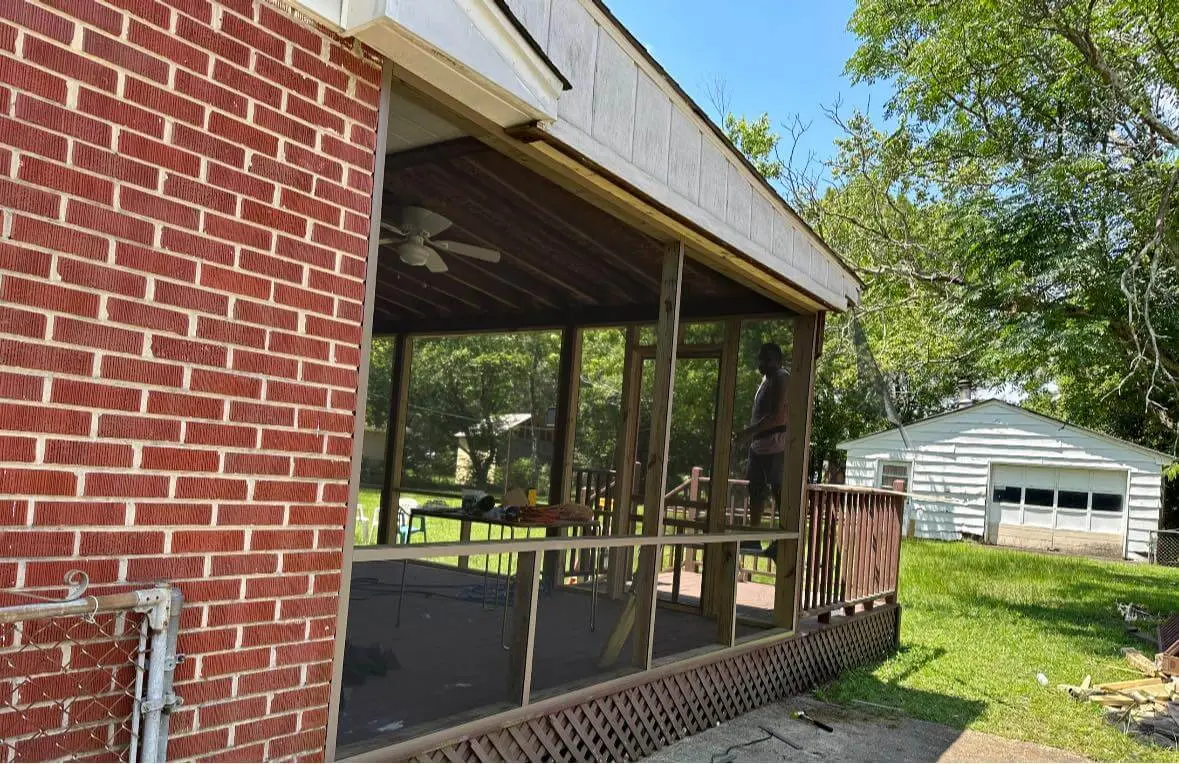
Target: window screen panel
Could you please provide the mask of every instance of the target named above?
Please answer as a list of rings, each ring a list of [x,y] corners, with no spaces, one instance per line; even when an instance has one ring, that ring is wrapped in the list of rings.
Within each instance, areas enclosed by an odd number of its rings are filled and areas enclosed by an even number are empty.
[[[893,483],[898,480],[902,481],[902,490],[907,491],[909,487],[909,465],[892,463],[893,464],[883,464],[881,468],[881,474],[880,487],[885,488],[894,488]]]
[[[1088,506],[1088,493],[1083,491],[1060,490],[1058,493],[1057,506],[1061,508],[1072,509],[1086,509]]]
[[[993,493],[993,501],[998,502],[1016,504],[1021,503],[1022,487],[1018,486],[995,486]]]

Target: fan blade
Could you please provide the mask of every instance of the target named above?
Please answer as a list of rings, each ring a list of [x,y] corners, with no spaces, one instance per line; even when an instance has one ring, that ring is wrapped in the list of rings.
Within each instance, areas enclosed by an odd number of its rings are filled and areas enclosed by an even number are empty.
[[[440,273],[447,272],[448,268],[441,256],[435,251],[431,250],[431,254],[427,258],[424,264],[431,273]]]
[[[451,221],[445,217],[428,209],[410,206],[405,208],[402,212],[401,221],[402,227],[414,233],[420,233],[428,237],[438,234],[452,225]]]
[[[439,250],[469,257],[492,263],[498,263],[501,257],[499,252],[492,249],[450,240],[432,241],[429,244]]]
[[[396,226],[383,220],[380,224],[382,229],[392,232],[402,237],[407,237],[409,234]]]

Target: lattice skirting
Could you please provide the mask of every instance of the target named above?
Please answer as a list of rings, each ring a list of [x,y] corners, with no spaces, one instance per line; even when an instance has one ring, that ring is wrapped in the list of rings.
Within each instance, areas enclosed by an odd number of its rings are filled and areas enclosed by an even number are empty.
[[[883,656],[896,648],[900,610],[891,606],[865,612],[807,635],[685,671],[519,723],[502,730],[480,735],[420,754],[410,761],[464,762],[522,761],[635,761],[671,743],[766,704],[804,692],[837,676],[842,670]]]

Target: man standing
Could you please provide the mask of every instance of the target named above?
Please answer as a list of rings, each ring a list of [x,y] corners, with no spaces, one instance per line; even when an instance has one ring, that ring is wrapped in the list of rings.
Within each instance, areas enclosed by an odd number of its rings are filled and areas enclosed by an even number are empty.
[[[782,368],[782,350],[776,343],[766,343],[761,346],[757,357],[758,369],[764,377],[756,393],[752,409],[750,425],[735,436],[738,443],[749,442],[747,475],[750,505],[750,526],[759,527],[766,504],[772,493],[776,507],[780,501],[786,441],[786,408],[788,372]],[[761,553],[760,542],[743,542],[742,551]],[[776,542],[772,542],[764,553],[772,557],[776,555]]]

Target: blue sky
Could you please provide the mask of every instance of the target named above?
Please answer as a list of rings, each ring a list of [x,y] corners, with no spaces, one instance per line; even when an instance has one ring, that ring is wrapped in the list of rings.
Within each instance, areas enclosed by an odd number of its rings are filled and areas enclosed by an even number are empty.
[[[839,131],[821,114],[820,105],[830,105],[842,95],[844,113],[870,105],[873,116],[878,118],[889,91],[887,86],[853,86],[843,74],[844,64],[856,48],[856,39],[845,27],[856,3],[852,0],[605,0],[610,9],[713,118],[717,118],[707,94],[707,86],[717,77],[725,81],[733,112],[753,116],[768,112],[776,129],[797,114],[812,124],[803,145],[825,159],[833,153],[832,141]]]

